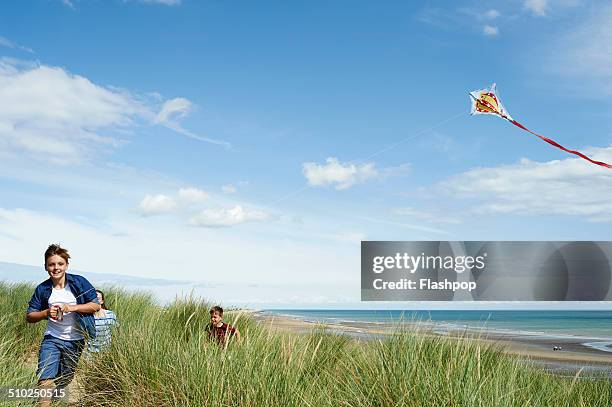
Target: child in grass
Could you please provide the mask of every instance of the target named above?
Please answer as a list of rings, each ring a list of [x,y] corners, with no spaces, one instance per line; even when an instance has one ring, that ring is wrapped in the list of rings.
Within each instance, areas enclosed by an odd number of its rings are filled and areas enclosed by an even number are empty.
[[[231,337],[235,337],[236,340],[240,340],[240,334],[238,330],[234,327],[224,322],[223,321],[223,309],[219,306],[215,306],[211,308],[210,313],[211,321],[207,328],[209,339],[214,340],[223,345]]]
[[[37,374],[40,388],[52,388],[54,384],[59,388],[65,388],[73,378],[75,369],[85,344],[85,336],[95,337],[94,313],[100,309],[94,287],[82,276],[66,273],[70,256],[67,250],[53,243],[44,253],[45,268],[50,278],[39,284],[36,288],[30,300],[26,315],[26,321],[32,324],[47,319],[47,327],[39,350]],[[51,398],[45,398],[40,400],[42,406],[51,406]]]

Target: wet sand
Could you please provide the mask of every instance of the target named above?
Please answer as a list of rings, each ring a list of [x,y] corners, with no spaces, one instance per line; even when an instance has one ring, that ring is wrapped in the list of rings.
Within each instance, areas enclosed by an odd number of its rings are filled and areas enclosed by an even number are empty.
[[[582,343],[589,342],[588,338],[577,338],[573,337],[555,338],[542,335],[524,335],[481,330],[442,330],[441,325],[432,323],[404,323],[405,329],[417,329],[426,335],[439,336],[444,336],[461,340],[478,340],[493,343],[501,347],[506,354],[518,357],[526,364],[535,364],[557,375],[574,377],[580,371],[579,378],[589,378],[601,376],[612,378],[612,353],[586,346]],[[316,327],[324,328],[330,332],[347,335],[359,340],[381,339],[390,335],[397,329],[397,325],[380,323],[376,324],[362,322],[318,323],[291,316],[287,316],[264,312],[253,312],[253,316],[255,320],[268,326],[272,329],[280,331],[303,334],[311,332]],[[553,350],[554,347],[561,347],[561,350]]]

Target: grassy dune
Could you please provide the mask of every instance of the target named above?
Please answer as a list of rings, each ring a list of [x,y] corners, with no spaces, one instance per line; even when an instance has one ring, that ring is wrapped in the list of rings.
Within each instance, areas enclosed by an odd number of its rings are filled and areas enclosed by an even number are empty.
[[[230,343],[224,348],[208,341],[204,329],[208,321],[208,303],[194,299],[177,300],[165,308],[157,307],[150,295],[109,290],[106,299],[118,316],[120,325],[115,331],[111,348],[106,352],[81,360],[73,394],[79,405],[100,406],[430,406],[612,406],[612,381],[561,378],[521,364],[494,347],[474,341],[427,337],[417,332],[399,332],[388,340],[361,342],[317,330],[308,335],[284,334],[270,331],[245,315],[228,312],[225,319],[239,328],[243,336],[241,343]],[[42,336],[44,324],[28,325],[24,323],[24,312],[33,286],[0,284],[0,385],[31,386],[35,381],[32,359]]]

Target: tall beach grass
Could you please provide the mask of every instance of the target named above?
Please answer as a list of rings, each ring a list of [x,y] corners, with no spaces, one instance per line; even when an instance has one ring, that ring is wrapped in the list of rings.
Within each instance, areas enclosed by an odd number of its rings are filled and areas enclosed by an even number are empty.
[[[240,342],[230,340],[225,347],[209,341],[205,331],[211,304],[191,297],[179,299],[164,307],[158,306],[150,294],[125,292],[112,289],[105,293],[107,301],[119,318],[119,326],[115,329],[111,346],[106,352],[82,357],[73,387],[77,405],[90,406],[447,406],[612,406],[612,380],[585,380],[555,376],[504,354],[495,346],[470,339],[433,337],[398,326],[398,332],[385,340],[360,341],[329,333],[319,328],[303,335],[278,332],[239,311],[226,312],[225,320],[238,327],[243,337]],[[0,385],[31,385],[35,383],[32,360],[42,336],[43,324],[25,324],[24,313],[34,287],[26,285],[9,285],[0,283],[0,304],[2,336],[0,343]]]

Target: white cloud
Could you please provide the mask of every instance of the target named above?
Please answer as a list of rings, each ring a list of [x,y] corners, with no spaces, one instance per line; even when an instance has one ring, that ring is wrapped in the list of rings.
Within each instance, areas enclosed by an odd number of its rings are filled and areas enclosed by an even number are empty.
[[[269,216],[263,212],[244,210],[241,205],[237,205],[232,208],[209,209],[205,209],[191,218],[190,223],[195,226],[214,227],[221,227],[237,225],[247,222],[268,220]]]
[[[488,19],[493,19],[497,18],[501,16],[501,14],[498,10],[492,9],[484,13],[484,17]]]
[[[41,65],[35,66],[2,58],[0,62],[0,141],[0,150],[24,153],[32,157],[54,162],[67,164],[84,161],[103,147],[116,147],[122,144],[123,140],[101,133],[116,129],[132,126],[134,121],[147,116],[147,108],[126,92],[106,88],[96,85],[84,77],[70,74],[63,69]]]
[[[535,15],[542,16],[546,15],[548,7],[548,0],[523,0],[523,7],[531,12]]]
[[[202,190],[194,187],[187,188],[183,188],[179,189],[178,195],[180,200],[185,203],[190,204],[196,204],[201,203],[205,201],[209,198],[209,194]]]
[[[138,211],[141,215],[148,216],[162,214],[173,213],[177,215],[179,219],[188,219],[188,224],[193,226],[214,227],[228,227],[248,222],[259,221],[264,221],[270,219],[269,215],[261,211],[244,209],[241,205],[201,209],[203,206],[196,206],[205,202],[211,197],[208,193],[198,188],[192,187],[187,188],[180,188],[176,196],[170,196],[162,194],[153,195],[147,194],[141,201],[138,206]]]
[[[336,189],[341,190],[349,188],[355,185],[377,177],[378,173],[373,163],[358,165],[348,163],[344,164],[340,162],[334,157],[328,157],[325,164],[321,165],[313,162],[303,163],[303,173],[311,186],[322,186],[335,185]]]
[[[499,32],[498,27],[489,25],[485,25],[483,28],[483,34],[487,36],[495,36],[499,34]]]
[[[226,185],[222,186],[222,192],[226,193],[227,194],[232,194],[237,192],[237,188],[233,185],[231,184]]]
[[[193,187],[179,189],[176,197],[172,197],[167,195],[161,194],[154,195],[148,194],[142,199],[138,206],[139,212],[143,215],[152,215],[175,212],[183,205],[183,209],[188,209],[189,205],[200,204],[209,199],[209,194],[201,189]]]
[[[231,148],[231,144],[222,140],[218,140],[196,134],[182,127],[179,121],[188,115],[192,111],[193,107],[192,103],[188,100],[184,98],[175,98],[166,101],[154,119],[154,123],[162,125],[190,138],[209,143],[221,145],[227,148]]]
[[[139,212],[143,215],[148,216],[153,215],[173,212],[177,207],[176,201],[172,198],[162,194],[156,195],[146,195],[143,199],[138,206]]]
[[[31,48],[23,46],[20,45],[15,43],[4,37],[0,36],[0,46],[1,46],[13,49],[17,49],[30,53],[34,53],[34,52]]]
[[[162,124],[178,120],[188,115],[192,110],[192,103],[188,100],[184,98],[174,98],[165,102],[156,117],[154,121],[158,123]]]
[[[111,151],[127,142],[123,139],[128,131],[142,124],[160,124],[181,134],[207,142],[224,143],[195,136],[178,124],[178,120],[191,111],[192,105],[187,99],[177,98],[165,101],[159,113],[154,113],[158,108],[157,103],[124,90],[97,85],[85,77],[72,74],[62,68],[46,66],[31,62],[5,58],[0,58],[0,153],[12,153],[59,164],[70,164],[87,162],[101,153]]]
[[[476,168],[452,177],[442,182],[440,186],[444,191],[456,197],[474,199],[480,201],[475,210],[484,213],[508,213],[554,215],[567,215],[584,217],[591,221],[612,221],[612,171],[577,158],[564,159],[546,162],[537,162],[525,159],[515,164],[484,168]],[[606,162],[612,162],[612,147],[591,149],[587,151],[594,159]]]

